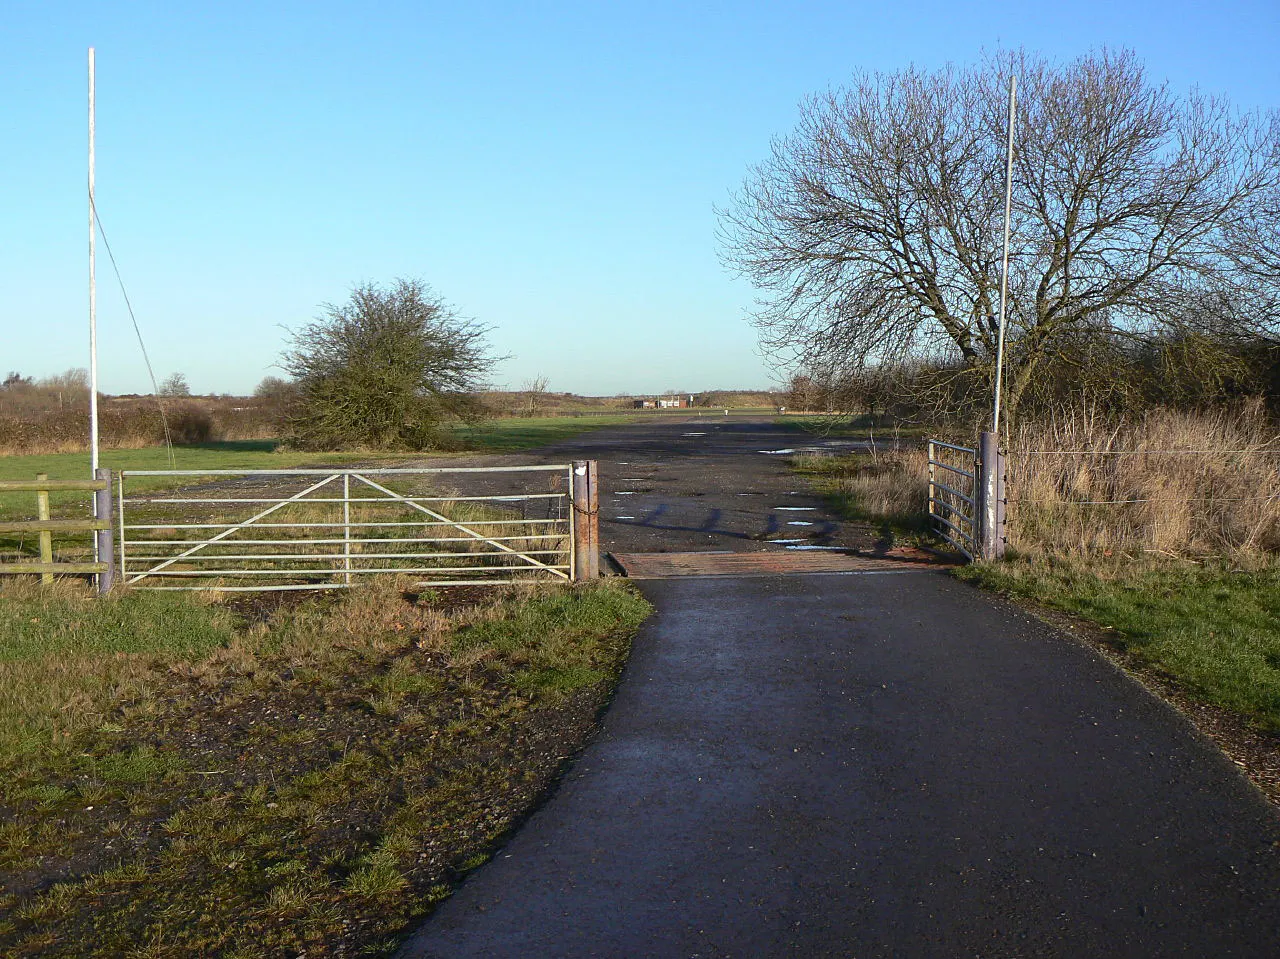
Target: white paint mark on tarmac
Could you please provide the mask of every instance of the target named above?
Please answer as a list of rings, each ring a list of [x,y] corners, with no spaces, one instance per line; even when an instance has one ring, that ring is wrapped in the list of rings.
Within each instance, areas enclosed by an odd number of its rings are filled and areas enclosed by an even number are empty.
[[[776,506],[772,508],[779,511],[816,511],[816,507],[802,507],[780,506]]]
[[[787,525],[796,526],[810,526],[815,525],[813,522],[807,521],[788,521]]]
[[[623,516],[618,516],[613,519],[620,521],[623,520],[633,520],[636,518],[633,516],[625,515]]]
[[[619,491],[614,495],[624,496],[635,495],[635,491]]]

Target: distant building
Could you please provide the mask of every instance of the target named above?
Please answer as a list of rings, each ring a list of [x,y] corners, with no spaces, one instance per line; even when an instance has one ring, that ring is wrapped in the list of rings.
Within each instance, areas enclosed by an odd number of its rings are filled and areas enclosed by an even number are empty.
[[[691,394],[687,396],[668,396],[652,399],[637,399],[633,401],[633,408],[642,409],[653,409],[688,408],[693,406],[694,396]]]

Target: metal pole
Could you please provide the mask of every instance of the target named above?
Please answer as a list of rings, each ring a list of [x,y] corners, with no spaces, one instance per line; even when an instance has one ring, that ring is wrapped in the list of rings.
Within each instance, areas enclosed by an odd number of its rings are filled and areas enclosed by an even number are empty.
[[[90,429],[91,476],[96,478],[99,467],[98,388],[96,300],[95,251],[96,237],[95,210],[95,51],[91,46],[88,50],[88,201],[89,255],[89,310],[90,344]],[[94,550],[96,563],[102,561],[96,537]],[[104,518],[97,511],[98,505],[95,496],[95,519]]]
[[[1010,234],[1013,156],[1014,142],[1014,128],[1016,101],[1016,76],[1010,76],[1006,176],[1006,196],[1004,222],[1004,236],[1001,279],[998,338],[992,433],[998,434],[1001,404],[1003,358],[1006,322],[1007,282]]]
[[[96,238],[95,215],[95,72],[95,50],[91,47],[88,51],[88,177],[89,275],[90,366],[90,422],[91,474],[95,476],[99,465],[98,422],[98,384],[97,351],[95,252]]]
[[[100,595],[108,593],[114,584],[115,576],[115,562],[113,538],[113,528],[109,525],[104,529],[95,531],[95,544],[99,562],[106,563],[106,569],[97,575],[98,591]],[[94,498],[95,516],[110,519],[112,512],[111,501],[112,497],[111,478],[111,470],[98,468],[94,476],[105,483],[104,489],[95,491]]]
[[[1000,559],[1004,554],[1004,485],[1003,480],[1004,458],[999,451],[997,433],[984,431],[980,436],[978,462],[978,473],[976,479],[976,521],[978,537],[978,555],[985,560]]]

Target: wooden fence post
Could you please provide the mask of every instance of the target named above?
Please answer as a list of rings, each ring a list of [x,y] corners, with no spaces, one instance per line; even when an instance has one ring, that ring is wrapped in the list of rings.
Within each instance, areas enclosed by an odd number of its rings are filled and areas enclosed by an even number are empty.
[[[39,552],[41,564],[51,565],[53,561],[52,540],[52,532],[48,529],[40,529],[38,533]],[[49,494],[47,489],[38,489],[37,494],[37,516],[39,521],[46,521],[50,519],[50,511]],[[41,572],[41,582],[48,585],[54,582],[53,572]],[[36,473],[37,482],[43,483],[48,480],[48,473]]]
[[[594,461],[574,461],[572,471],[573,482],[572,497],[574,516],[574,560],[573,579],[578,582],[599,577],[598,464]]]

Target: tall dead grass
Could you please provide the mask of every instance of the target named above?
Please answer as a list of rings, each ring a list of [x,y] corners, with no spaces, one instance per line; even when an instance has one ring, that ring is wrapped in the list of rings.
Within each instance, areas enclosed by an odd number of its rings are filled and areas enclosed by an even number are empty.
[[[894,443],[895,448],[835,456],[804,454],[792,458],[792,465],[797,471],[819,477],[818,486],[844,518],[884,524],[901,529],[924,528],[928,508],[927,451],[919,446],[905,447]]]
[[[1116,425],[1089,411],[1078,411],[1046,423],[1022,424],[1010,438],[1008,463],[1009,543],[1018,549],[1037,552],[1149,551],[1182,555],[1256,555],[1280,550],[1280,434],[1258,404],[1234,410],[1196,413],[1156,410]]]

